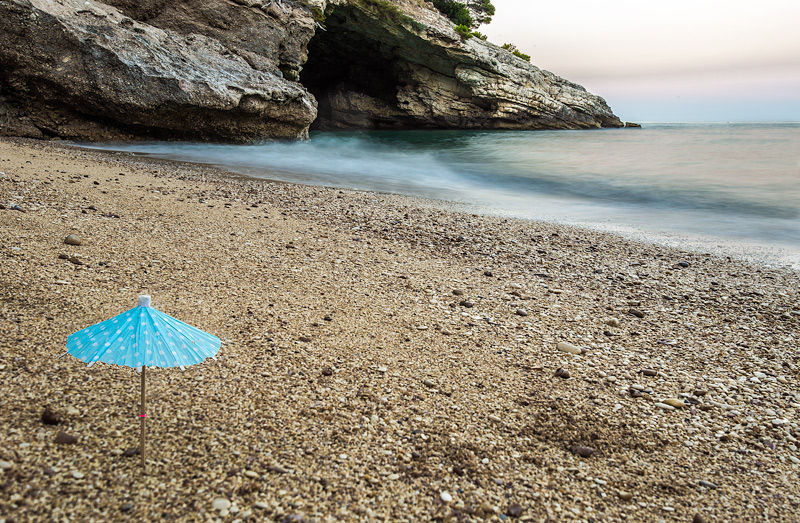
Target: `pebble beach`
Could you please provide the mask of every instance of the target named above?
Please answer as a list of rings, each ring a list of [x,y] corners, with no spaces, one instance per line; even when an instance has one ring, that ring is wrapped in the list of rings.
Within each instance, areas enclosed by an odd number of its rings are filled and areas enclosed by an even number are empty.
[[[73,521],[265,521],[288,522],[381,521],[682,522],[797,521],[800,504],[800,272],[623,239],[619,236],[559,225],[479,215],[438,202],[391,195],[258,181],[211,168],[30,140],[0,139],[0,434],[0,522]],[[135,307],[138,294],[151,294],[154,307],[223,340],[217,359],[180,369],[148,369],[147,469],[142,471],[139,454],[139,377],[135,369],[102,364],[91,367],[64,353],[67,335]]]

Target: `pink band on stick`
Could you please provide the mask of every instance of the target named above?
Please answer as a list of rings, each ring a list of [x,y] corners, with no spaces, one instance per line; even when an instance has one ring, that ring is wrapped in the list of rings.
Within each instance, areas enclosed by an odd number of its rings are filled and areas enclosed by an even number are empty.
[[[140,414],[141,419],[142,418],[146,417],[146,414]]]

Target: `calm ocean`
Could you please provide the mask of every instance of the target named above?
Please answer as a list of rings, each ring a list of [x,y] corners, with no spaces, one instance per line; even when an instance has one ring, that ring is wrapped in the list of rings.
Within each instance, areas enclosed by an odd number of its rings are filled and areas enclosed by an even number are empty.
[[[100,147],[135,152],[155,157],[210,164],[257,178],[419,196],[467,204],[480,212],[578,225],[613,232],[648,241],[800,268],[800,123],[652,123],[641,128],[582,131],[425,131],[316,133],[309,142],[220,145],[185,143],[135,143]]]

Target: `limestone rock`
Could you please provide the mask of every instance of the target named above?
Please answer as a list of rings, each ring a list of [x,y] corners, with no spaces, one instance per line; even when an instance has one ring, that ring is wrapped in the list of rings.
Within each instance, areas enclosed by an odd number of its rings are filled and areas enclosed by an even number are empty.
[[[133,20],[112,6],[96,2],[87,5],[81,0],[55,0],[47,2],[13,0],[0,3],[0,104],[11,108],[0,111],[0,133],[39,137],[43,134],[75,139],[100,140],[142,138],[170,138],[233,141],[244,141],[267,137],[286,138],[304,137],[316,114],[316,103],[302,86],[284,79],[277,66],[267,67],[268,59],[247,61],[251,54],[244,49],[232,48],[199,32],[183,34]],[[202,9],[206,17],[214,16],[214,9],[221,1]],[[252,23],[249,30],[258,31],[259,25]],[[195,26],[201,23],[198,13]]]
[[[332,0],[317,2],[256,2],[249,0],[189,0],[185,2],[109,0],[105,3],[76,0],[10,0],[0,4],[0,135],[90,140],[170,139],[243,142],[267,138],[305,138],[312,121],[317,129],[579,129],[623,126],[602,98],[587,92],[584,88],[538,68],[495,45],[477,38],[462,39],[451,22],[428,3],[411,0],[368,2],[357,0]],[[324,13],[325,31],[315,22]]]
[[[496,129],[575,129],[623,126],[603,99],[589,93],[582,87],[536,67],[494,44],[475,38],[464,40],[455,32],[452,23],[436,11],[411,0],[395,0],[406,18],[383,12],[368,3],[349,0],[329,0],[326,9],[326,31],[318,31],[308,44],[308,60],[299,78],[317,98],[320,105],[320,115],[314,126],[321,129],[401,129],[405,128]]]

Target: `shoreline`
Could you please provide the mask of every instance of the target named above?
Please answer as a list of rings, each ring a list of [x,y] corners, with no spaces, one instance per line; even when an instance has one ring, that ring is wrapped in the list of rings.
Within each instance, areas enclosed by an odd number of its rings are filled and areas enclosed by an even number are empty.
[[[3,264],[0,270],[0,393],[5,398],[1,517],[23,520],[76,519],[283,520],[341,521],[392,520],[513,521],[576,520],[688,521],[698,514],[710,521],[792,520],[800,503],[800,395],[799,391],[800,273],[623,239],[619,236],[566,226],[445,210],[410,197],[232,178],[217,168],[25,140],[0,139],[0,215]],[[102,364],[89,369],[69,355],[59,360],[68,334],[133,307],[138,293],[151,293],[154,307],[222,338],[219,362],[148,372],[149,475],[141,476],[137,459],[124,452],[138,444],[136,371]],[[60,426],[44,425],[39,418],[46,405],[64,416]],[[59,429],[79,438],[75,445],[54,443]],[[62,242],[72,232],[85,240],[75,248]],[[580,348],[578,355],[556,348],[561,341]],[[213,504],[218,498],[231,504],[223,515]]]
[[[317,172],[313,164],[306,164],[299,158],[301,169],[296,171],[286,165],[284,160],[276,160],[274,173],[266,167],[258,168],[259,162],[243,161],[235,157],[243,151],[232,150],[225,153],[213,149],[206,155],[180,149],[171,152],[160,147],[151,150],[145,146],[144,153],[127,151],[139,158],[156,158],[160,156],[172,156],[179,162],[182,158],[221,163],[221,169],[235,176],[257,180],[370,192],[377,194],[395,194],[418,200],[420,205],[433,205],[440,209],[527,221],[549,223],[613,234],[627,239],[700,253],[709,253],[722,258],[729,256],[754,264],[800,271],[800,252],[788,231],[780,228],[790,226],[784,223],[763,223],[756,219],[757,226],[751,230],[745,222],[740,225],[749,232],[741,235],[731,223],[745,219],[740,216],[730,223],[721,217],[718,222],[705,222],[709,217],[701,214],[688,219],[692,212],[679,212],[676,208],[670,213],[653,209],[649,218],[642,215],[643,210],[634,206],[627,210],[624,205],[602,212],[586,210],[593,209],[591,202],[575,202],[532,198],[529,209],[516,204],[502,205],[497,199],[474,203],[481,199],[456,185],[451,193],[444,192],[442,187],[398,183],[397,173],[393,171],[388,175],[388,185],[395,193],[382,190],[380,184],[362,169],[380,169],[381,164],[364,163],[368,168],[350,165],[359,175],[342,174],[338,179],[326,171]],[[282,159],[287,153],[281,149],[271,150]],[[571,216],[561,212],[561,208],[573,208]],[[332,172],[348,167],[336,163]],[[783,233],[770,236],[773,226]],[[269,153],[255,151],[254,156]],[[113,150],[100,148],[95,150]]]

